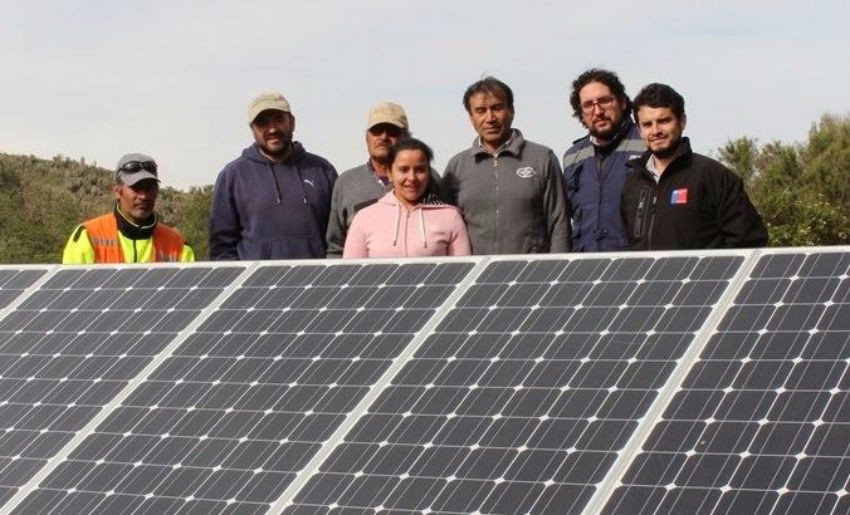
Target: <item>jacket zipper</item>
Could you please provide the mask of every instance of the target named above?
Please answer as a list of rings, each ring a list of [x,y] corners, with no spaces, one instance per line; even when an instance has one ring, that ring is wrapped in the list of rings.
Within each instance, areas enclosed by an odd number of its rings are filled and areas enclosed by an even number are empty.
[[[600,232],[602,229],[601,224],[602,218],[601,214],[603,202],[603,192],[604,188],[601,176],[597,175],[598,183],[598,195],[596,223],[596,227],[593,236],[596,242],[596,250],[599,250],[599,243],[601,240],[600,236]]]
[[[647,250],[652,250],[652,238],[654,223],[654,219],[656,211],[656,207],[658,196],[660,192],[660,189],[657,185],[655,194],[652,198],[650,206],[650,215],[649,226],[647,232]]]
[[[497,238],[496,234],[499,221],[499,207],[500,203],[499,200],[500,196],[499,185],[500,184],[498,172],[498,155],[493,156],[494,178],[494,191],[495,197],[493,205],[494,205],[494,216],[492,238],[492,252],[495,254],[499,253],[497,246]]]

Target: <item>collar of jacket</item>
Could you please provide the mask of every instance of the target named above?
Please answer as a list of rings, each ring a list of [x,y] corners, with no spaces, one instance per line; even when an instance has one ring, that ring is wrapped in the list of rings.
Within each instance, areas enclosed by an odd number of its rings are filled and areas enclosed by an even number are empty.
[[[520,157],[524,142],[524,138],[521,132],[517,129],[512,129],[511,135],[506,144],[499,148],[496,154],[492,154],[480,145],[480,137],[475,138],[472,144],[472,156],[477,161],[487,158],[494,157],[498,157],[504,154],[512,155],[516,157]]]
[[[138,225],[129,220],[121,211],[117,202],[114,209],[114,215],[117,221],[118,228],[121,234],[127,238],[133,240],[143,240],[151,238],[158,221],[155,213],[152,214],[149,219],[145,221],[144,225]]]
[[[375,180],[381,185],[385,187],[391,186],[389,175],[389,169],[386,176],[382,177],[378,175],[372,163],[370,158],[366,163],[366,167],[371,173]]]

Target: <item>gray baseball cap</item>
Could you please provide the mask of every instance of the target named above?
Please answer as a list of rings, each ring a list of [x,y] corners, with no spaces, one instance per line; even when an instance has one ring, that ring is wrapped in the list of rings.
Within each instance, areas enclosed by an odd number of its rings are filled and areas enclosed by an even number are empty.
[[[153,158],[145,154],[137,153],[129,153],[121,157],[116,167],[116,181],[126,185],[131,186],[145,179],[154,179],[159,181],[158,176],[157,164]]]

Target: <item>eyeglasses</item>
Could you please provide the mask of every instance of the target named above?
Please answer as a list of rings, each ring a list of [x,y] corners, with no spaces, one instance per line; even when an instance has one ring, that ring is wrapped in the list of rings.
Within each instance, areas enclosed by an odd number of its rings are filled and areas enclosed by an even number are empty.
[[[598,99],[595,101],[587,101],[580,104],[581,111],[586,114],[591,114],[596,106],[603,110],[607,109],[613,106],[616,100],[616,96],[610,95]]]
[[[157,174],[157,166],[155,162],[151,161],[129,161],[121,166],[118,170],[118,172],[135,173],[141,170],[145,170],[154,174]]]

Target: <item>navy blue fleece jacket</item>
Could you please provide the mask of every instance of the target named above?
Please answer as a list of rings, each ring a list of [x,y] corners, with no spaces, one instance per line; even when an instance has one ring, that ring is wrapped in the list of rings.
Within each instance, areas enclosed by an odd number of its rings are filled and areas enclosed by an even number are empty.
[[[216,180],[210,214],[209,251],[211,260],[247,260],[321,258],[326,254],[325,234],[328,222],[332,189],[337,176],[333,166],[323,158],[305,151],[300,143],[294,141],[292,154],[286,162],[278,163],[269,160],[261,154],[256,144],[245,149],[240,157],[226,165]]]

